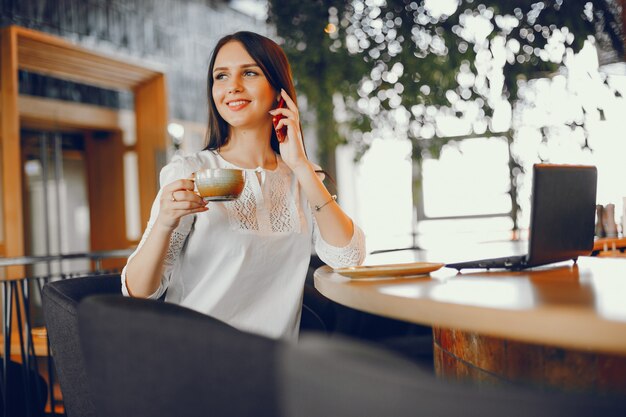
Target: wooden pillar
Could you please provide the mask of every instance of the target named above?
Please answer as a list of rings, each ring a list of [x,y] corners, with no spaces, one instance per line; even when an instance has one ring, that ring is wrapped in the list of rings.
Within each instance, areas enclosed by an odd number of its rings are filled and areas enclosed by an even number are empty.
[[[2,239],[5,250],[3,256],[7,257],[24,256],[24,236],[23,217],[20,133],[18,106],[18,76],[17,33],[12,26],[1,30],[0,51],[0,142],[2,186]],[[9,267],[7,271],[7,278],[18,278],[23,276],[25,267]]]
[[[135,97],[136,130],[137,134],[136,150],[138,159],[141,220],[143,228],[148,223],[152,203],[159,189],[158,176],[166,150],[167,116],[166,80],[164,74],[160,74],[140,85],[134,89]]]
[[[126,230],[123,156],[125,149],[119,130],[109,132],[88,132],[85,137],[90,217],[90,251],[101,251],[114,250],[128,247],[129,243],[126,236]],[[103,269],[122,269],[126,262],[126,259],[107,259],[102,262]]]

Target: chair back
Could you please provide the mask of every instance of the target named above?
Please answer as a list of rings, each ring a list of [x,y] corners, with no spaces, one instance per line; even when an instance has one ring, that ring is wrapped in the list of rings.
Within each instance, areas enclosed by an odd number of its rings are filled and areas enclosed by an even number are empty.
[[[412,362],[390,352],[363,343],[336,337],[330,338],[317,335],[304,335],[297,346],[285,350],[278,365],[277,379],[280,383],[281,414],[286,417],[308,417],[331,416],[354,417],[378,417],[383,416],[406,417],[419,415],[449,417],[468,416],[484,417],[517,416],[521,417],[532,416],[546,417],[559,416],[575,417],[596,415],[607,416],[626,416],[626,403],[623,398],[576,393],[544,392],[511,384],[505,387],[477,387],[441,380]]]
[[[62,393],[65,410],[68,417],[95,417],[95,410],[91,395],[89,391],[78,334],[77,305],[85,296],[96,294],[121,294],[121,287],[120,274],[110,274],[94,276],[71,278],[47,283],[43,289],[42,298],[44,317],[53,358]]]
[[[104,417],[178,416],[182,417],[203,416],[277,416],[277,403],[275,385],[276,354],[279,342],[240,331],[216,319],[178,305],[151,300],[100,296],[87,298],[79,305],[79,323],[86,364],[98,414]]]

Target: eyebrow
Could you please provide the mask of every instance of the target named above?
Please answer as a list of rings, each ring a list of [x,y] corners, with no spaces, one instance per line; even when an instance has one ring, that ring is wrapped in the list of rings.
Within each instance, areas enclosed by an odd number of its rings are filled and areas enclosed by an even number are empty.
[[[254,67],[260,68],[258,64],[254,63],[250,63],[248,64],[244,64],[238,67],[238,68],[242,68],[242,69]],[[215,67],[213,71],[214,73],[220,71],[224,71],[230,69],[227,67]]]

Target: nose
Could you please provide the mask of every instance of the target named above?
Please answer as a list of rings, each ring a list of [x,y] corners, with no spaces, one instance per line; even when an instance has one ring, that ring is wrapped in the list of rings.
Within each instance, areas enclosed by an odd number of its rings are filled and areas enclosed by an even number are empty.
[[[228,94],[229,93],[234,93],[241,92],[242,88],[242,86],[239,77],[231,77],[230,81],[227,87]]]

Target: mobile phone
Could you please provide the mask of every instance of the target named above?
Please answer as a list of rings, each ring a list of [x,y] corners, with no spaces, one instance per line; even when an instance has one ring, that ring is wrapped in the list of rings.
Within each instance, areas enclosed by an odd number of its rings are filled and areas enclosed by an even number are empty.
[[[285,139],[287,135],[287,126],[284,126],[279,129],[275,129],[281,119],[285,118],[285,116],[281,114],[278,114],[273,116],[272,120],[274,128],[276,131],[276,135],[279,143],[282,143]],[[285,108],[286,104],[284,98],[281,97],[279,102],[277,108]]]

